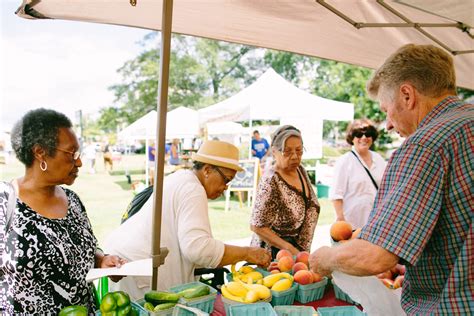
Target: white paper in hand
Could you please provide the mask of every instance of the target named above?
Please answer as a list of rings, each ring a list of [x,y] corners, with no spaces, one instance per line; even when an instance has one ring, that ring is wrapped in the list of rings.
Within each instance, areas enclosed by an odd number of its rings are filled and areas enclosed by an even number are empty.
[[[401,288],[394,290],[388,289],[376,276],[362,277],[353,276],[337,271],[332,273],[333,277],[333,280],[339,288],[349,295],[353,300],[360,303],[367,315],[380,315],[395,316],[406,315],[406,314],[401,307],[400,301],[401,293]]]
[[[123,265],[119,268],[97,268],[89,270],[89,271],[86,277],[87,282],[106,276],[120,275],[121,276],[152,276],[152,258],[147,258],[149,259],[145,259],[129,262]]]

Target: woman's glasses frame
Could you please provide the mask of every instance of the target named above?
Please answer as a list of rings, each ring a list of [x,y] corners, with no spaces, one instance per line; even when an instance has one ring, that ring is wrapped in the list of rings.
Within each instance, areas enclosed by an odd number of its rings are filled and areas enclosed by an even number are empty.
[[[80,151],[76,151],[74,152],[70,151],[60,148],[56,147],[55,149],[63,152],[71,154],[74,161],[78,160],[81,156],[81,152]]]

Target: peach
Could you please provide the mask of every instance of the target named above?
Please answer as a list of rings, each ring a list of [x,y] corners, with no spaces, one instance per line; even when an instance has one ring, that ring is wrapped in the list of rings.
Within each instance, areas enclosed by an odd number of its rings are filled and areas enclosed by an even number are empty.
[[[281,258],[280,258],[278,262],[278,269],[282,272],[287,272],[291,270],[294,264],[294,261],[292,257],[290,256],[285,256]]]
[[[305,263],[307,267],[309,264],[309,259],[310,253],[306,251],[301,251],[303,252],[299,252],[296,256],[296,260],[297,264],[299,262]]]
[[[267,267],[267,271],[271,271],[270,272],[274,270],[278,270],[278,262],[274,261],[275,262],[271,262],[269,266]]]
[[[308,266],[305,263],[301,262],[297,262],[293,265],[292,269],[293,273],[294,274],[299,271],[302,270],[308,270]]]
[[[352,235],[350,239],[356,239],[360,233],[361,232],[361,228],[358,228],[352,232]]]
[[[276,259],[278,262],[281,258],[286,256],[293,257],[290,251],[289,251],[285,249],[281,249],[278,253],[277,252]]]
[[[313,283],[315,283],[319,282],[323,280],[323,277],[318,273],[311,271],[313,278]]]
[[[313,283],[313,276],[311,272],[307,270],[298,270],[294,275],[294,281],[302,285]]]
[[[332,225],[330,229],[330,234],[334,241],[336,241],[347,240],[351,238],[352,234],[352,226],[350,223],[343,221],[338,221],[333,224]]]
[[[277,268],[270,271],[271,274],[276,274],[282,272]]]

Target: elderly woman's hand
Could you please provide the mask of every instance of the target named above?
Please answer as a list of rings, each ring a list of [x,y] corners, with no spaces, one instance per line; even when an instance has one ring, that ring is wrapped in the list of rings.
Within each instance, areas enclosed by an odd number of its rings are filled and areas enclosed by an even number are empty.
[[[263,248],[259,247],[249,247],[249,249],[247,261],[250,263],[256,264],[263,267],[267,267],[270,264],[271,260],[271,255],[268,251]]]
[[[99,268],[108,268],[115,267],[119,268],[128,261],[115,255],[104,255],[100,261],[99,264]],[[124,276],[109,276],[109,277],[112,281],[117,282],[121,280]]]

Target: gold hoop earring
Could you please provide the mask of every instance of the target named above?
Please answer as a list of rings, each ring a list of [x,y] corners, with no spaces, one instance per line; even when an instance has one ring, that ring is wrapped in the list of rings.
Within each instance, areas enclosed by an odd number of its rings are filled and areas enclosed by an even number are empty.
[[[40,164],[40,168],[43,172],[47,170],[48,167],[46,161],[42,161]]]

